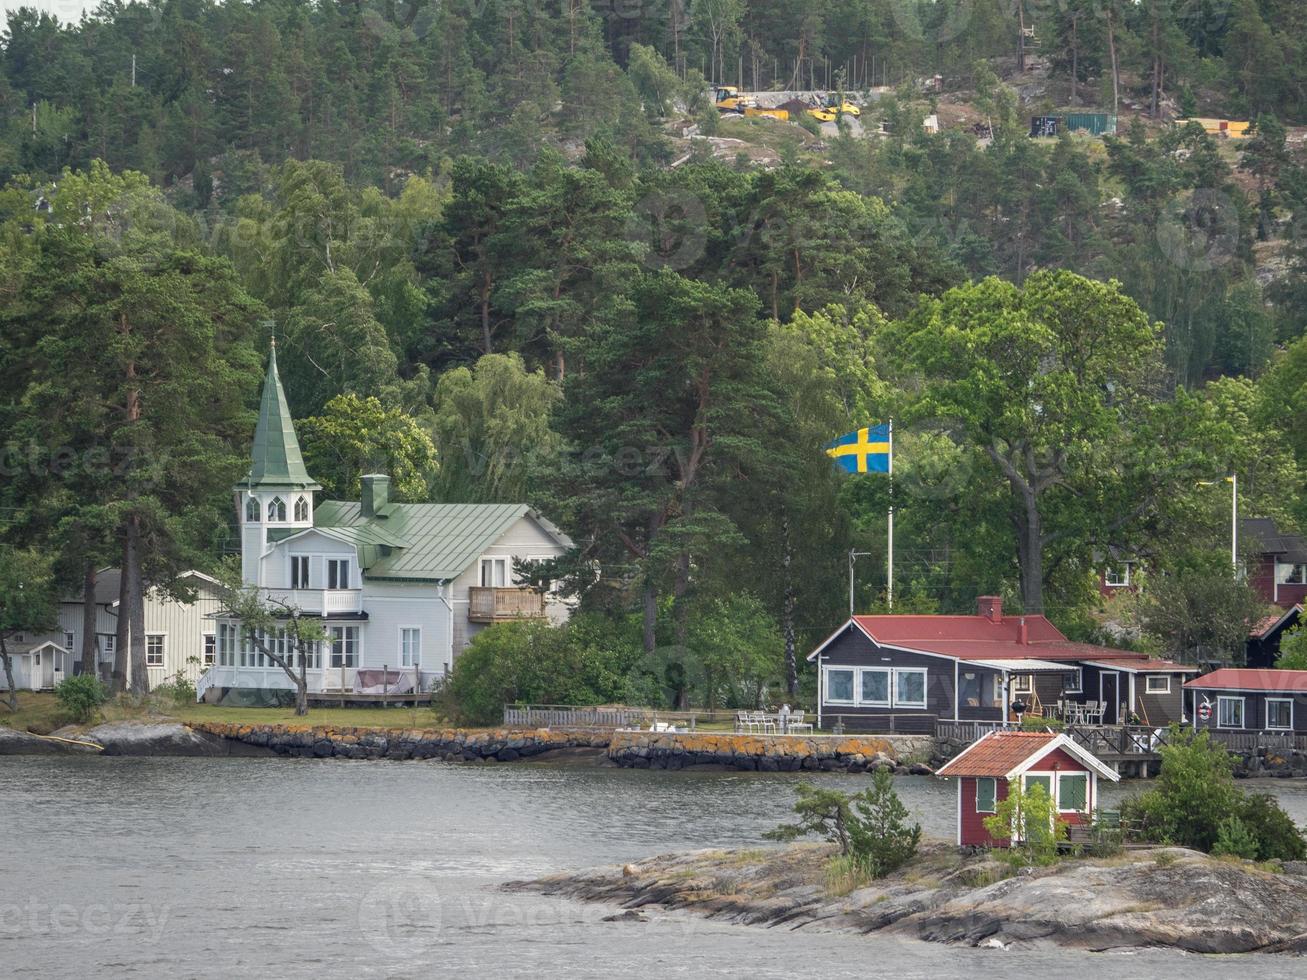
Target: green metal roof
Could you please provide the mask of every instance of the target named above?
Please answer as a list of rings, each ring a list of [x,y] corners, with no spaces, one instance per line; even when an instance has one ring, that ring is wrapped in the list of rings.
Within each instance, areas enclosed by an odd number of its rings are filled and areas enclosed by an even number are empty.
[[[285,488],[316,490],[322,488],[307,474],[291,416],[277,370],[275,341],[269,357],[267,372],[263,386],[259,415],[254,436],[251,467],[246,477],[237,487],[248,489],[264,489]]]
[[[358,501],[323,501],[315,508],[315,526],[326,532],[358,533],[360,560],[369,578],[424,580],[450,580],[460,575],[519,518],[529,515],[564,547],[572,545],[566,536],[524,504],[468,504],[394,503],[386,505],[375,518],[363,518]]]

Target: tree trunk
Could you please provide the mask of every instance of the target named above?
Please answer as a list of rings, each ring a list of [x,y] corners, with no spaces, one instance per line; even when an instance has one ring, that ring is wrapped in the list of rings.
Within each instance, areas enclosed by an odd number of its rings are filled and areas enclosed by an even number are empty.
[[[81,660],[83,673],[99,679],[97,639],[96,631],[97,617],[95,594],[97,579],[96,564],[92,561],[87,561],[85,568],[83,590]]]
[[[1022,508],[1017,517],[1018,551],[1021,589],[1024,613],[1043,614],[1042,581],[1043,572],[1042,563],[1042,522],[1038,507],[1038,500],[1033,490],[1027,487],[1020,490]]]
[[[1116,48],[1113,15],[1111,4],[1112,0],[1109,0],[1109,4],[1106,9],[1106,17],[1113,90],[1113,115],[1119,114],[1119,68]]]
[[[122,575],[129,580],[130,595],[128,613],[130,628],[130,676],[129,689],[133,695],[143,695],[148,693],[149,687],[146,665],[146,639],[145,634],[143,582],[140,558],[140,516],[132,513],[127,520],[127,536],[130,543],[127,563]]]
[[[642,637],[644,652],[651,655],[656,647],[656,641],[657,593],[652,581],[646,580],[643,592],[643,628]]]
[[[1154,119],[1158,118],[1160,109],[1162,61],[1160,46],[1160,23],[1158,13],[1154,9],[1152,29],[1153,63],[1150,108],[1150,117]]]
[[[788,513],[782,512],[782,558],[783,580],[782,627],[784,637],[786,680],[788,694],[794,696],[798,694],[798,683],[794,616],[796,601],[793,577],[793,550]]]
[[[1018,73],[1024,73],[1026,67],[1025,63],[1024,4],[1019,0],[1017,1],[1018,24],[1017,67]]]
[[[1078,88],[1078,14],[1074,13],[1071,16],[1071,82],[1070,105],[1079,105]]]
[[[115,636],[115,647],[111,678],[111,691],[115,694],[122,694],[127,688],[130,635],[129,610],[131,605],[130,580],[126,570],[132,559],[133,544],[131,538],[124,534]]]
[[[3,663],[7,692],[7,703],[11,712],[18,711],[17,698],[12,669],[12,661],[7,649],[5,632],[0,632],[0,659]]]
[[[493,348],[490,321],[490,299],[492,288],[492,281],[490,273],[484,272],[480,298],[480,315],[483,338],[483,353],[488,354],[493,353]]]

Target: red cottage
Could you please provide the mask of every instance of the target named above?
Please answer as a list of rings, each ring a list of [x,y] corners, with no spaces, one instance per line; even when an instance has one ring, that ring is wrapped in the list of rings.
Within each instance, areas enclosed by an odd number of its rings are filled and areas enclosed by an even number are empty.
[[[1100,775],[1111,781],[1120,780],[1118,774],[1065,735],[1023,731],[995,731],[976,741],[938,771],[938,776],[956,778],[958,784],[957,841],[960,846],[1008,846],[1009,840],[993,838],[984,826],[984,820],[996,811],[998,803],[1006,798],[1011,781],[1020,780],[1024,789],[1040,784],[1056,802],[1060,818],[1073,825],[1089,823],[1098,801],[1097,779]]]

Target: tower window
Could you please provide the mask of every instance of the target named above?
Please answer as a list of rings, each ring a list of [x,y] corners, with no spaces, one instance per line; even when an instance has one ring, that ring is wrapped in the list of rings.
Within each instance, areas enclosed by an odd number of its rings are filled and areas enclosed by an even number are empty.
[[[308,520],[309,514],[309,507],[307,499],[302,495],[296,499],[294,507],[294,520],[297,522],[304,522]]]
[[[258,501],[254,496],[247,499],[245,507],[245,517],[247,522],[258,522],[260,519],[260,506]]]
[[[275,497],[268,503],[267,512],[267,518],[269,522],[285,522],[287,518],[287,510],[285,502],[281,497]]]

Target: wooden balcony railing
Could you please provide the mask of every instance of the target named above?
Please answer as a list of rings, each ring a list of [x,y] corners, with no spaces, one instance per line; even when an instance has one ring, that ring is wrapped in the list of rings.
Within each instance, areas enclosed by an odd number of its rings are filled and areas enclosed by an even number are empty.
[[[468,620],[477,623],[488,623],[544,617],[545,613],[543,593],[527,588],[470,587]]]

